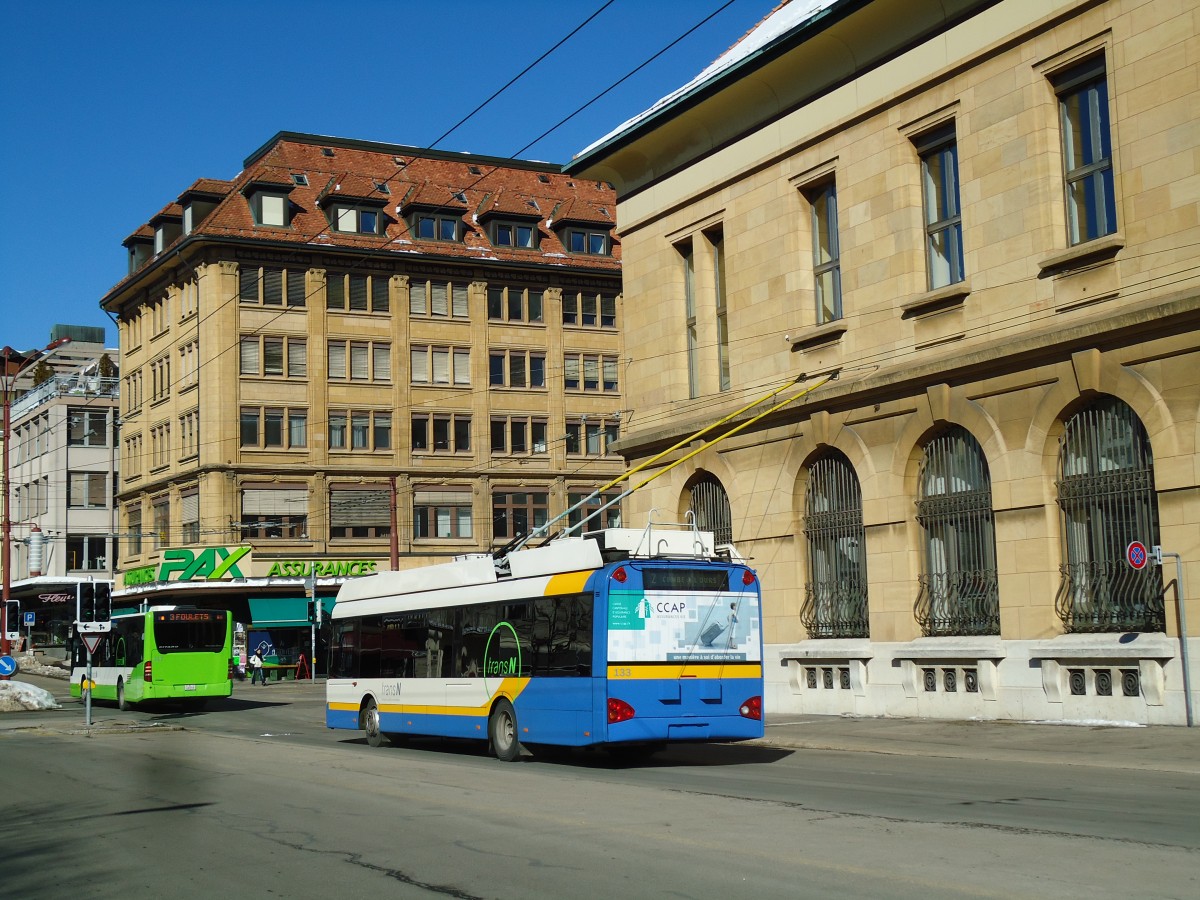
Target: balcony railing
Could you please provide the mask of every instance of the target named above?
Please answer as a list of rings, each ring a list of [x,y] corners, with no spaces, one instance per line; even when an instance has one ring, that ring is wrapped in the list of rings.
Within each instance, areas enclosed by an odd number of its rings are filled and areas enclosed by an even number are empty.
[[[12,402],[10,414],[14,421],[33,410],[59,397],[98,398],[108,398],[115,399],[119,397],[120,379],[115,377],[103,378],[96,376],[61,376],[54,376],[38,385],[18,399]]]

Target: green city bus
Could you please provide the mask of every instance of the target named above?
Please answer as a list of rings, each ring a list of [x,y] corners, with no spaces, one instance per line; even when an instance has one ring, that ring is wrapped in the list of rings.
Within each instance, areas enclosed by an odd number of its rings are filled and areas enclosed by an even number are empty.
[[[103,635],[91,658],[91,699],[113,701],[123,711],[131,704],[149,701],[170,701],[200,708],[212,697],[229,697],[232,693],[233,661],[231,616],[227,610],[176,606],[156,606],[144,611],[115,613],[111,619],[111,630]],[[76,635],[72,656],[71,694],[81,698],[88,689],[88,652],[81,639]]]

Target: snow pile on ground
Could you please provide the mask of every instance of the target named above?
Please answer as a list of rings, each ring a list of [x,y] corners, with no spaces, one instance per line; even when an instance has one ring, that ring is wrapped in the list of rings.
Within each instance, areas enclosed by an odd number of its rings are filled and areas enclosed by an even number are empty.
[[[64,660],[47,659],[43,657],[37,657],[30,655],[25,655],[17,658],[18,670],[23,674],[67,680],[70,678],[69,664]]]
[[[61,708],[51,693],[33,685],[22,682],[8,680],[0,682],[0,712],[55,709]]]

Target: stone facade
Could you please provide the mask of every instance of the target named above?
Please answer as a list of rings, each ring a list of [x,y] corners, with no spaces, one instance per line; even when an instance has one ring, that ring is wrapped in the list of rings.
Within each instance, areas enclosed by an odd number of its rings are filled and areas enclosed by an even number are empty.
[[[398,564],[407,567],[489,549],[510,539],[537,495],[546,495],[545,516],[563,512],[573,494],[587,493],[623,468],[612,448],[623,402],[617,380],[621,316],[619,247],[611,238],[615,199],[608,185],[574,182],[549,165],[285,133],[256,152],[233,182],[201,180],[130,238],[131,274],[101,301],[120,320],[122,443],[120,570],[148,570],[165,548],[253,546],[256,574],[264,577],[275,560],[371,559],[379,570],[390,567],[389,502],[396,497]],[[573,253],[568,231],[574,227],[605,239],[603,252]],[[428,238],[416,234],[420,217],[453,231]],[[256,586],[259,594],[297,592],[293,579],[273,588],[269,578]],[[501,492],[512,499],[509,507],[496,506]]]
[[[1178,609],[1174,556],[1162,562],[1157,620],[1099,622],[1080,615],[1081,603],[1095,601],[1097,570],[1110,586],[1124,583],[1123,560],[1090,560],[1072,528],[1101,533],[1101,512],[1123,522],[1097,541],[1139,541],[1180,557],[1185,603],[1200,582],[1200,278],[1200,42],[1196,4],[1185,2],[1017,2],[936,4],[878,0],[864,5],[830,2],[811,20],[783,3],[760,27],[795,17],[757,58],[734,47],[728,64],[580,153],[568,171],[616,184],[623,254],[630,420],[620,448],[634,464],[801,373],[812,392],[679,466],[631,498],[626,515],[636,523],[653,508],[684,516],[697,481],[718,481],[727,496],[734,544],[763,576],[768,708],[773,712],[1183,723],[1190,715],[1180,631],[1181,611],[1200,630],[1200,601]],[[810,599],[822,585],[808,482],[819,459],[845,461],[858,484],[865,571],[866,631],[829,627]],[[1102,407],[1144,430],[1152,462],[1151,517],[1141,527],[1102,495],[1125,490],[1116,473],[1088,487],[1091,515],[1068,524],[1066,485],[1078,447],[1063,435]],[[988,488],[978,534],[959,517],[946,537],[928,524],[938,488],[931,456],[949,434],[977,448]],[[994,624],[936,616],[947,541],[979,537],[988,558],[974,569],[990,582]],[[1072,142],[1107,130],[1111,186],[1096,234],[1072,214],[1082,206]],[[956,210],[931,215],[928,190],[941,172],[930,162],[939,142],[953,151],[961,271],[946,280],[936,268],[954,257],[926,250]],[[816,277],[831,254],[814,252],[814,231],[829,223],[818,206],[828,186],[835,186],[840,310],[821,315]],[[1072,134],[1070,99],[1080,90],[1094,104],[1080,134]],[[728,361],[728,387],[722,390],[722,353]]]

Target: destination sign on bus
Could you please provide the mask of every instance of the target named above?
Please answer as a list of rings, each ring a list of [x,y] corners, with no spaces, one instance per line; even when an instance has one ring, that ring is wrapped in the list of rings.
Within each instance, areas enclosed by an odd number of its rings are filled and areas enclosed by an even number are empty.
[[[647,568],[642,570],[643,582],[646,590],[725,591],[729,589],[729,574],[727,569],[663,568]]]
[[[170,611],[156,614],[154,619],[159,622],[207,622],[223,620],[224,612],[214,611]]]

